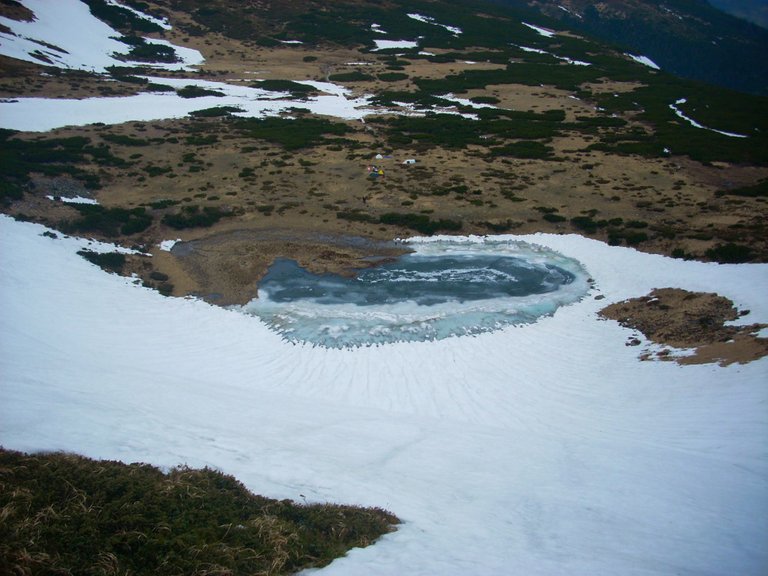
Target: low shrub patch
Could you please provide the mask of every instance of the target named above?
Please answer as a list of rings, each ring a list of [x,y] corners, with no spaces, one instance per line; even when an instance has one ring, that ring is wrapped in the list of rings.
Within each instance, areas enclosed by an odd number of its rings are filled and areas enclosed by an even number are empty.
[[[121,208],[106,208],[100,205],[82,204],[69,205],[80,213],[80,217],[72,221],[65,222],[60,226],[65,233],[84,232],[97,232],[109,237],[115,237],[119,235],[129,235],[145,231],[152,223],[152,216],[146,213],[146,208],[140,207],[131,209]]]
[[[389,73],[383,73],[378,75],[378,79],[385,82],[392,82],[406,80],[410,77],[404,73],[392,72]]]
[[[4,516],[0,528],[0,574],[131,574],[135,576],[166,576],[182,574],[276,575],[294,573],[309,567],[323,567],[353,547],[367,546],[392,529],[399,519],[382,509],[328,504],[301,505],[289,500],[279,501],[252,494],[233,477],[211,469],[174,468],[166,474],[154,466],[95,460],[64,453],[30,455],[0,449],[0,508]]]
[[[185,206],[180,212],[173,214],[167,214],[162,218],[162,223],[175,229],[182,229],[196,227],[209,227],[216,223],[222,218],[231,214],[216,207],[206,206],[201,211],[197,205]]]
[[[213,107],[190,112],[189,115],[193,117],[204,118],[216,117],[231,116],[233,113],[242,112],[242,108],[234,106],[222,106],[218,107]]]
[[[753,250],[748,246],[731,243],[726,244],[720,244],[706,251],[705,256],[714,261],[721,263],[744,263],[753,260]]]
[[[109,272],[117,273],[121,273],[126,261],[125,255],[117,252],[99,253],[88,250],[81,250],[76,253],[94,264]]]
[[[330,82],[345,82],[366,81],[370,81],[374,80],[374,77],[359,71],[355,71],[343,73],[333,74],[328,77]]]
[[[212,90],[192,85],[188,85],[176,91],[179,96],[183,98],[195,98],[207,96],[223,97],[224,93],[214,90]]]
[[[382,224],[402,226],[408,228],[413,229],[425,235],[431,235],[440,230],[445,231],[459,231],[462,227],[462,222],[447,219],[433,220],[428,216],[423,214],[403,213],[386,213],[381,216],[379,220]]]
[[[737,188],[729,190],[721,190],[716,192],[715,195],[719,197],[727,195],[746,197],[768,197],[768,178],[754,185]]]

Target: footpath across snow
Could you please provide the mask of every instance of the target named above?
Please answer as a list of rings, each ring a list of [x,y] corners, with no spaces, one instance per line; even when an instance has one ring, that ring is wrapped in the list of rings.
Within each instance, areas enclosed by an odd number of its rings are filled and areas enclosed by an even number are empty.
[[[545,245],[584,262],[599,289],[586,299],[532,325],[474,337],[346,350],[286,344],[256,319],[190,299],[170,299],[102,271],[75,254],[87,241],[43,236],[44,227],[0,219],[0,375],[0,444],[12,450],[69,450],[92,457],[172,465],[213,466],[238,477],[253,491],[274,497],[382,506],[396,513],[405,523],[374,546],[356,550],[319,572],[330,575],[540,575],[765,574],[768,567],[768,461],[764,450],[768,440],[768,361],[725,367],[638,361],[638,349],[624,345],[631,332],[596,316],[601,306],[663,286],[718,292],[751,312],[744,321],[767,322],[767,265],[724,266],[667,259],[574,236],[533,235],[519,238]]]

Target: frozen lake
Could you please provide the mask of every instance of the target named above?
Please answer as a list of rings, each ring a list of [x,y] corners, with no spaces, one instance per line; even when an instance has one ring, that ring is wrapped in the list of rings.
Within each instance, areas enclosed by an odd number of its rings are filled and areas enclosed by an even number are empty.
[[[259,296],[241,309],[259,317],[288,340],[311,343],[328,347],[350,347],[404,341],[423,341],[487,332],[514,324],[529,323],[583,297],[589,289],[587,274],[579,262],[554,252],[522,242],[469,242],[443,241],[417,246],[414,252],[352,275],[314,274],[288,259],[277,259],[259,285]]]

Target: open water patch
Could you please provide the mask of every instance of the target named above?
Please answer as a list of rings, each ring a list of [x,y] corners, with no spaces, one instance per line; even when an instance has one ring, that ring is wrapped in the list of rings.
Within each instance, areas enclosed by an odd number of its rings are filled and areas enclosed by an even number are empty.
[[[452,239],[411,243],[412,252],[349,276],[312,273],[288,259],[277,259],[259,283],[258,297],[241,308],[243,312],[257,316],[287,340],[337,348],[366,346],[405,341],[422,341],[477,334],[520,324],[528,324],[584,297],[590,287],[587,272],[578,261],[543,247],[516,240]]]

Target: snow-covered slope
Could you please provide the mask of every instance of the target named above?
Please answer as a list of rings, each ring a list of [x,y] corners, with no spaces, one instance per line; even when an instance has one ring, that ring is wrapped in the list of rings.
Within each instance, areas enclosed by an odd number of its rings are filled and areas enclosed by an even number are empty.
[[[131,47],[119,41],[121,34],[91,14],[89,7],[79,0],[25,0],[21,3],[34,13],[32,21],[18,21],[0,16],[0,25],[7,27],[11,32],[0,32],[0,54],[22,60],[64,68],[80,69],[103,73],[108,67],[132,65],[124,60]],[[179,61],[175,63],[153,64],[149,65],[166,69],[185,69],[203,62],[203,56],[196,50],[172,45],[166,41],[146,38],[145,42],[165,45],[173,48]],[[154,19],[133,10],[131,11],[157,23]]]
[[[422,575],[511,574],[541,575],[764,574],[768,566],[764,537],[768,530],[768,386],[768,359],[727,368],[638,361],[636,348],[624,346],[631,332],[595,316],[603,305],[665,286],[720,292],[751,312],[744,321],[766,322],[767,265],[725,266],[667,259],[572,236],[522,236],[582,261],[597,282],[602,301],[590,297],[532,325],[474,337],[341,351],[288,344],[255,319],[194,300],[170,299],[100,270],[74,254],[86,241],[42,236],[44,228],[0,217],[0,375],[0,444],[23,450],[65,449],[96,457],[170,465],[214,466],[239,477],[251,490],[277,497],[385,506],[404,520],[403,526],[374,546],[355,551],[322,570],[322,574]]]

